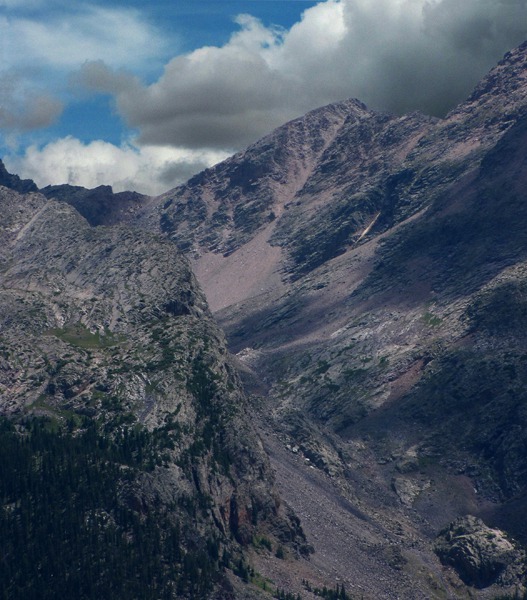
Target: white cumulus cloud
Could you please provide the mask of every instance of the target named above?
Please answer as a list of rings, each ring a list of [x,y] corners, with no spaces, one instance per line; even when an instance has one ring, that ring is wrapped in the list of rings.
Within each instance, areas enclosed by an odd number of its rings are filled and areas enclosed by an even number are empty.
[[[91,188],[101,185],[112,185],[114,192],[132,190],[151,195],[159,194],[185,181],[195,173],[227,157],[225,153],[210,151],[190,151],[171,147],[149,146],[136,147],[130,142],[119,147],[105,141],[97,140],[86,144],[73,137],[66,137],[48,144],[42,148],[34,146],[29,147],[23,156],[8,156],[4,158],[7,169],[25,178],[32,178],[39,187],[65,183]]]
[[[68,98],[67,87],[68,74],[82,66],[86,61],[101,60],[117,69],[124,66],[140,73],[155,71],[162,67],[161,56],[167,50],[168,40],[144,16],[140,11],[134,9],[102,6],[88,3],[67,3],[50,0],[46,4],[41,0],[3,0],[0,5],[4,10],[0,15],[0,129],[7,130],[8,134],[42,128],[55,122]]]
[[[134,9],[100,6],[88,3],[72,3],[71,9],[51,10],[47,13],[40,12],[29,15],[15,11],[5,13],[0,19],[0,37],[3,50],[3,68],[16,69],[43,67],[60,70],[78,68],[84,61],[102,59],[108,64],[115,67],[126,66],[135,69],[144,69],[151,60],[158,60],[159,56],[166,50],[167,40],[144,16],[140,11]],[[12,8],[26,3],[11,2]]]

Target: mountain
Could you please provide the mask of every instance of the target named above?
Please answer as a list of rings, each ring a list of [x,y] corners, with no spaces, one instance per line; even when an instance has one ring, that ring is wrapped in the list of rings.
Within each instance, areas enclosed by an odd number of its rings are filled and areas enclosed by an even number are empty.
[[[92,190],[64,185],[41,190],[0,168],[2,223],[0,231],[0,446],[3,450],[0,583],[5,597],[156,598],[347,598],[420,600],[424,598],[515,598],[526,596],[527,279],[525,186],[527,177],[527,43],[508,53],[464,102],[441,120],[417,113],[397,116],[373,112],[356,99],[323,107],[281,127],[249,148],[155,199],[131,193],[115,194],[107,185]]]
[[[0,443],[3,459],[0,469],[2,552],[0,586],[3,596],[11,598],[162,598],[235,598],[235,589],[248,574],[247,549],[254,539],[264,539],[269,549],[281,547],[292,553],[307,550],[299,524],[277,495],[269,462],[249,417],[246,400],[223,340],[186,260],[171,242],[154,234],[124,227],[92,227],[73,207],[35,192],[22,194],[0,186],[2,221],[0,232]]]
[[[92,226],[107,225],[114,225],[133,220],[138,212],[142,212],[143,206],[148,200],[147,196],[134,192],[122,192],[114,193],[111,186],[103,185],[90,189],[79,186],[74,186],[69,184],[49,185],[40,190],[32,179],[22,180],[16,175],[10,174],[0,159],[0,185],[20,193],[39,192],[48,198],[64,202],[75,208]]]
[[[524,591],[520,549],[526,541],[526,376],[525,313],[527,218],[524,199],[527,137],[527,43],[508,53],[463,103],[441,120],[418,114],[397,116],[375,113],[355,99],[321,108],[280,128],[246,150],[192,178],[188,183],[149,201],[137,224],[165,234],[187,254],[220,326],[226,331],[230,349],[235,352],[275,469],[281,493],[297,513],[315,552],[305,570],[346,584],[346,591],[374,598],[471,598],[489,598]],[[515,540],[508,562],[496,557],[482,562],[470,575],[458,555],[484,555],[483,537],[506,535]],[[458,552],[456,531],[474,544]],[[303,589],[289,565],[288,580],[292,590]]]
[[[9,173],[5,167],[2,161],[0,161],[0,185],[8,188],[12,189],[21,193],[34,192],[39,191],[36,185],[31,179],[22,180],[19,176]]]

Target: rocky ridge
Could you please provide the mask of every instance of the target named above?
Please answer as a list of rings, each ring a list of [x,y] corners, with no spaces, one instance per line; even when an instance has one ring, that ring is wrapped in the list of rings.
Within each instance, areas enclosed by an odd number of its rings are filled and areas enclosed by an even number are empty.
[[[21,193],[34,192],[38,191],[38,188],[35,183],[31,180],[22,180],[18,175],[10,174],[5,167],[2,161],[0,161],[0,185],[12,189]]]
[[[126,222],[132,219],[137,212],[141,211],[148,197],[135,192],[122,192],[114,193],[111,186],[101,186],[91,189],[86,189],[82,187],[64,184],[62,185],[46,186],[39,191],[47,197],[68,203],[76,209],[92,226],[105,225],[113,225]]]

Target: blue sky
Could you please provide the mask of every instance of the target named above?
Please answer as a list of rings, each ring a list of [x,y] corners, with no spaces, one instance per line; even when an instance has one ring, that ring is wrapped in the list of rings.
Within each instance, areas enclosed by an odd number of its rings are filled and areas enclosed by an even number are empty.
[[[440,115],[463,99],[477,82],[507,51],[527,38],[527,0],[379,0],[190,0],[81,2],[58,0],[0,0],[0,153],[9,169],[36,180],[38,185],[69,183],[93,187],[107,182],[117,190],[133,189],[152,194],[167,190],[203,168],[246,146],[286,121],[324,104],[355,96],[375,109],[398,113],[414,110]]]

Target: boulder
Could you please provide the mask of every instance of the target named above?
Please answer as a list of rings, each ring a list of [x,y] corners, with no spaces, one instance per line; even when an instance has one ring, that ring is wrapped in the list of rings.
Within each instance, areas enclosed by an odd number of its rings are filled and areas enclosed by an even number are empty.
[[[501,530],[488,527],[481,519],[469,515],[457,519],[439,533],[434,550],[443,564],[452,566],[466,584],[480,588],[484,588],[496,583],[510,585],[518,582],[518,578],[525,569],[525,553],[516,546]]]

